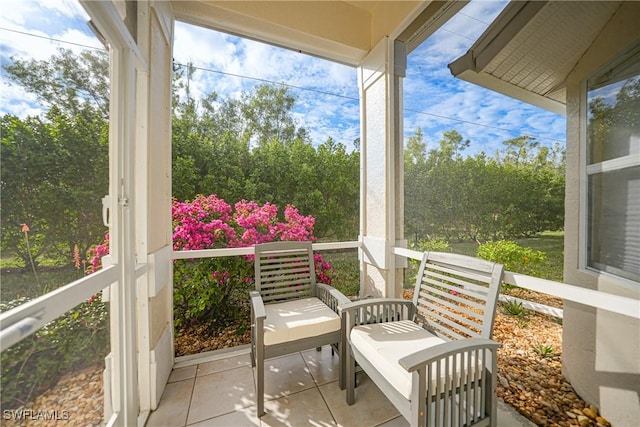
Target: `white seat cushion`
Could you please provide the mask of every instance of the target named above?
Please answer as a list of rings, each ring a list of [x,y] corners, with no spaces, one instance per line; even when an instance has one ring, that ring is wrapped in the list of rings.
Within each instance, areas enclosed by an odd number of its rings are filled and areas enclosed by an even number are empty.
[[[320,335],[341,330],[341,321],[339,316],[318,298],[312,297],[303,299],[265,305],[266,317],[264,324],[264,345],[271,345]]]
[[[447,341],[434,335],[412,321],[411,320],[357,326],[352,330],[350,335],[351,345],[357,349],[384,377],[390,384],[408,400],[411,400],[411,374],[404,369],[399,363],[400,359],[419,350],[435,346]],[[454,384],[459,385],[460,380],[459,375],[460,358],[458,355],[456,364],[458,370]],[[436,383],[434,377],[429,394],[434,395]],[[444,385],[444,377],[440,379],[442,388]],[[475,370],[472,366],[472,376]]]

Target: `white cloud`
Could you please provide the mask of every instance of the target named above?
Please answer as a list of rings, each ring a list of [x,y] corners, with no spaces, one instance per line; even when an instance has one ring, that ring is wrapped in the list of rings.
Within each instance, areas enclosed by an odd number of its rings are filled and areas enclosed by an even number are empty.
[[[544,145],[553,145],[556,140],[563,140],[565,136],[565,118],[454,78],[446,65],[464,54],[505,6],[507,1],[472,1],[456,16],[424,43],[409,55],[407,75],[404,85],[405,114],[404,127],[405,137],[412,135],[417,127],[421,127],[426,141],[433,147],[441,139],[443,131],[454,129],[473,142],[467,154],[474,154],[482,150],[493,155],[495,150],[502,147],[502,141],[524,134],[538,137]]]
[[[60,48],[69,49],[76,52],[85,50],[87,46],[102,49],[102,45],[90,32],[86,24],[89,18],[77,1],[73,0],[60,0],[41,2],[25,0],[11,3],[10,7],[4,5],[0,20],[0,42],[2,65],[8,64],[12,57],[23,59],[46,60]],[[3,70],[0,85],[2,92],[1,96],[2,102],[1,112],[15,115],[20,117],[39,114],[42,109],[34,95],[26,92],[18,85],[9,83]]]
[[[231,72],[237,71],[237,66],[233,63],[237,61],[237,55],[238,51],[236,46],[228,40],[228,36],[222,33],[212,31],[204,28],[177,22],[175,27],[174,46],[173,56],[175,61],[182,64],[193,63],[194,66],[205,68],[227,69]]]
[[[9,114],[19,117],[34,116],[40,114],[41,110],[35,95],[26,92],[19,85],[10,84],[4,79],[0,81],[0,115]]]
[[[66,18],[70,18],[74,19],[78,17],[88,17],[88,16],[80,4],[77,0],[48,0],[45,2],[38,2],[41,7],[48,9],[54,13],[58,17]]]
[[[330,137],[350,147],[359,134],[359,101],[329,94],[337,94],[351,98],[358,98],[356,69],[295,52],[183,23],[176,22],[173,58],[177,64],[193,63],[197,68],[188,88],[197,99],[215,91],[221,99],[233,98],[261,83],[261,79],[290,85],[290,91],[298,98],[293,114],[298,124],[308,130],[314,143],[318,144]],[[546,138],[563,139],[565,131],[563,118],[453,78],[445,65],[464,53],[505,5],[506,1],[475,1],[471,2],[440,31],[411,53],[404,85],[405,135],[413,134],[417,127],[422,127],[431,147],[436,144],[445,130],[456,129],[480,149],[492,154],[502,141],[524,133]],[[11,7],[5,7],[0,18],[0,26],[14,31],[0,31],[3,61],[12,55],[41,59],[47,59],[62,43],[46,39],[52,38],[84,45],[101,46],[86,28],[87,16],[75,0],[61,0],[38,2],[25,0],[12,3]],[[4,76],[1,84],[3,109],[16,114],[32,114],[38,110],[33,97],[24,94],[19,87],[7,85]],[[76,45],[62,44],[65,48],[78,49]],[[18,32],[26,32],[36,36],[23,35]]]
[[[358,93],[355,69],[350,67],[265,44],[185,24],[179,22],[176,26],[176,38],[174,44],[174,57],[178,63],[185,64],[190,61],[204,69],[195,71],[190,87],[191,93],[198,98],[214,90],[223,99],[239,97],[241,93],[267,81],[287,84],[291,93],[298,98],[292,113],[298,126],[306,128],[314,144],[322,143],[330,137],[352,148],[352,142],[359,136],[359,101],[343,97],[357,98]]]

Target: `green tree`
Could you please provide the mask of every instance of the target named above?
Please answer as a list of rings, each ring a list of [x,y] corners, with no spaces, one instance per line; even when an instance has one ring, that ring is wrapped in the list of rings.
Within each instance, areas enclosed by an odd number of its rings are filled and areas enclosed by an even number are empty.
[[[45,254],[49,257],[72,260],[75,245],[83,254],[93,244],[105,235],[101,217],[101,199],[107,192],[108,143],[107,122],[88,106],[71,118],[54,106],[42,117],[29,117],[23,120],[6,114],[1,121],[2,145],[1,196],[2,245],[4,250],[15,248],[16,254],[26,262],[28,258],[20,225],[27,224],[37,244],[30,245],[35,257]]]
[[[104,235],[101,214],[101,198],[108,192],[108,58],[105,52],[86,51],[76,55],[70,51],[62,49],[48,60],[23,61],[12,58],[12,62],[4,67],[7,76],[13,83],[22,85],[25,90],[36,95],[46,110],[40,117],[19,118],[5,114],[1,121],[2,149],[1,193],[2,239],[3,250],[15,250],[18,256],[25,259],[24,236],[20,231],[20,224],[27,224],[35,244],[30,246],[37,254],[71,261],[75,245],[82,253]]]
[[[429,220],[429,212],[425,207],[428,189],[424,185],[427,171],[426,160],[426,144],[423,140],[422,128],[417,128],[414,134],[410,136],[407,140],[404,152],[404,190],[405,200],[404,205],[406,234],[415,238],[416,244],[423,236],[423,234],[426,230],[426,225]]]
[[[407,235],[415,236],[416,241],[424,239],[444,239],[448,241],[494,239],[527,236],[546,230],[562,229],[564,214],[564,154],[558,146],[551,148],[540,146],[526,137],[505,141],[506,155],[499,153],[498,158],[488,158],[484,153],[464,158],[461,152],[470,145],[457,131],[449,131],[444,133],[438,147],[429,151],[428,157],[423,161],[422,153],[425,149],[420,131],[408,139],[404,162],[405,172],[405,225]]]
[[[344,144],[335,142],[331,137],[317,147],[317,151],[315,167],[317,171],[317,179],[316,186],[322,197],[322,203],[320,207],[320,211],[316,214],[317,220],[316,234],[320,237],[329,237],[339,240],[357,240],[359,229],[359,192],[360,154],[356,151],[349,153]]]
[[[243,121],[239,118],[240,110],[235,100],[219,100],[215,91],[196,101],[189,89],[195,68],[187,66],[179,69],[175,74],[173,88],[172,147],[172,175],[173,197],[183,201],[192,199],[199,194],[215,194],[227,200],[238,200],[248,197],[245,193],[247,185],[247,174],[250,167],[249,163],[250,151],[248,141],[242,135],[242,126],[237,124]]]
[[[56,106],[64,113],[71,117],[84,109],[89,105],[104,119],[108,119],[109,109],[109,58],[106,52],[98,50],[85,50],[77,54],[67,49],[59,48],[58,53],[45,60],[23,60],[16,58],[12,58],[10,63],[3,66],[9,79],[37,96],[45,107]]]
[[[432,161],[448,162],[462,158],[462,151],[469,147],[470,143],[469,139],[464,140],[461,134],[454,130],[443,132],[443,136],[439,143],[439,147],[432,150],[431,151],[429,156]]]
[[[263,144],[273,139],[284,141],[291,141],[296,137],[301,138],[305,133],[303,129],[298,130],[291,112],[296,100],[295,96],[291,94],[286,86],[277,86],[264,84],[256,87],[251,94],[245,92],[242,96],[239,108],[244,120],[244,129],[243,136],[259,144]]]
[[[506,163],[518,164],[527,162],[531,160],[530,157],[533,149],[539,147],[541,143],[533,138],[526,135],[503,141],[503,145],[507,147],[505,152],[504,161]]]
[[[230,201],[249,199],[262,203],[268,202],[283,206],[294,204],[301,212],[316,216],[315,234],[321,238],[357,238],[359,219],[359,169],[359,153],[348,153],[345,146],[330,139],[316,147],[312,146],[305,128],[297,127],[292,114],[295,98],[286,87],[261,85],[235,99],[220,99],[212,93],[196,101],[188,89],[195,69],[188,66],[177,69],[174,86],[173,131],[173,196],[179,200],[191,200],[198,194],[213,194]]]

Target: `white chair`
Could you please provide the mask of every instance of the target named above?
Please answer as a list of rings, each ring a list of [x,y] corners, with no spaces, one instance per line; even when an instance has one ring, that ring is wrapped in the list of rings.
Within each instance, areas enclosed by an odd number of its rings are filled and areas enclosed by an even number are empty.
[[[311,242],[287,242],[264,243],[255,246],[255,282],[256,290],[251,292],[251,356],[252,364],[256,369],[258,417],[264,415],[264,365],[266,359],[332,344],[341,358],[344,346],[340,341],[343,337],[340,317],[337,313],[339,305],[350,302],[345,296],[334,288],[322,283],[317,283]],[[344,381],[341,369],[340,386],[344,389]]]
[[[414,292],[413,301],[383,298],[362,300],[341,306],[347,344],[345,353],[347,402],[351,406],[355,401],[355,370],[356,362],[409,422],[413,426],[495,426],[497,408],[496,383],[497,343],[491,340],[497,300],[503,272],[503,265],[471,257],[447,253],[425,252],[420,266]]]

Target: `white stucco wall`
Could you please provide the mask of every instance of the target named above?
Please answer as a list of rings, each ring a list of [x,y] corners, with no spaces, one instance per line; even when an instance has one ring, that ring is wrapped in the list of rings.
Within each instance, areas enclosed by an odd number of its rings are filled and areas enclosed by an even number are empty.
[[[389,38],[384,38],[369,54],[358,69],[361,101],[362,138],[361,165],[361,227],[360,232],[363,242],[363,248],[359,254],[362,262],[361,296],[388,297],[398,297],[402,284],[402,270],[398,269],[391,251],[397,239],[402,239],[402,229],[397,227],[397,220],[402,218],[403,205],[402,190],[402,171],[398,161],[402,156],[400,96],[401,90],[401,81],[406,65],[406,52],[402,49]]]
[[[582,397],[600,408],[601,414],[616,426],[636,426],[640,417],[640,321],[603,310],[599,310],[573,303],[565,303],[563,329],[563,373]],[[581,246],[581,200],[585,187],[582,173],[585,144],[584,127],[585,103],[581,93],[583,82],[634,45],[640,44],[640,2],[626,2],[620,7],[592,45],[578,63],[567,79],[567,178],[565,208],[565,239],[564,282],[617,295],[640,299],[640,285],[587,271],[581,267],[580,257],[584,255]]]

